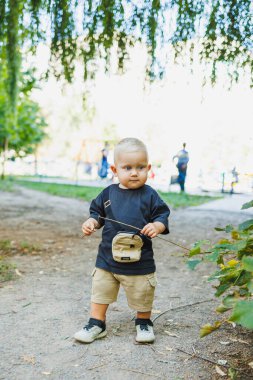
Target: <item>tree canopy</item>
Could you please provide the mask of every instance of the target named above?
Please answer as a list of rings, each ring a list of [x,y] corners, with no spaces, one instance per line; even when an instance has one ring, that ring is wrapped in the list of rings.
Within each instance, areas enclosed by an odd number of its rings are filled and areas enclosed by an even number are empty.
[[[118,69],[122,71],[129,56],[129,48],[139,42],[146,47],[148,55],[146,70],[147,78],[151,80],[162,77],[165,72],[167,47],[171,46],[175,60],[183,56],[187,50],[192,60],[197,55],[200,61],[207,64],[212,82],[216,82],[218,63],[224,63],[232,81],[237,81],[245,71],[249,73],[252,86],[253,80],[252,37],[253,33],[252,0],[126,0],[122,1],[116,0],[0,0],[0,54],[1,60],[7,60],[8,76],[8,92],[13,106],[17,98],[18,84],[21,63],[28,51],[36,52],[36,48],[41,41],[50,44],[51,53],[49,70],[58,78],[63,77],[70,83],[73,77],[76,59],[82,59],[84,66],[84,79],[94,78],[100,60],[104,62],[105,71],[110,70],[110,57],[116,53]]]
[[[5,84],[7,72],[6,66],[2,65],[0,68],[0,160],[2,163],[3,168],[1,177],[4,178],[4,168],[7,158],[15,159],[15,157],[22,157],[35,152],[37,147],[42,140],[46,137],[45,128],[47,125],[45,120],[42,115],[38,104],[30,99],[30,92],[34,85],[34,77],[32,72],[21,72],[19,85],[20,89],[20,93],[16,107],[16,122],[13,123],[12,113],[6,90]]]

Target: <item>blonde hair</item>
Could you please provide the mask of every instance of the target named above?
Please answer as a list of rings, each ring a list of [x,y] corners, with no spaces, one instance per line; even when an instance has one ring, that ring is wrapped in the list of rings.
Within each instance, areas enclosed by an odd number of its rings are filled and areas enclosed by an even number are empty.
[[[123,139],[115,146],[114,153],[114,160],[115,162],[120,151],[121,152],[137,152],[141,151],[146,153],[148,159],[148,152],[145,144],[140,140],[136,138],[129,137]]]

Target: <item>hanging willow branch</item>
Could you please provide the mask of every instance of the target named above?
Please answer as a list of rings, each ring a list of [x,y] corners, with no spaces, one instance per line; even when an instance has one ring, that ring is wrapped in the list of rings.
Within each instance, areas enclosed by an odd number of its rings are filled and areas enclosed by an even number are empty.
[[[117,57],[118,70],[123,71],[129,55],[129,48],[137,43],[147,47],[148,58],[146,69],[147,79],[152,80],[162,77],[166,70],[166,56],[171,55],[171,48],[174,49],[175,60],[182,58],[188,54],[192,63],[195,48],[201,62],[206,64],[207,74],[212,83],[216,82],[219,65],[224,63],[232,82],[239,80],[242,74],[249,73],[251,80],[250,85],[253,85],[253,60],[252,56],[253,46],[252,37],[253,33],[252,0],[127,0],[123,1],[115,0],[0,0],[0,56],[7,59],[9,94],[13,107],[17,96],[20,65],[20,53],[25,54],[29,50],[36,53],[36,48],[41,41],[49,42],[51,50],[50,69],[57,78],[63,77],[70,82],[73,78],[75,66],[75,60],[82,58],[84,66],[84,79],[94,78],[101,62],[103,62],[105,71],[111,71],[111,57]]]
[[[20,69],[20,60],[21,60],[19,48],[19,22],[20,14],[22,14],[22,1],[18,0],[9,0],[7,8],[6,16],[7,32],[6,51],[8,74],[8,91],[11,101],[11,105],[14,113],[15,113],[17,96],[18,86],[18,81]]]

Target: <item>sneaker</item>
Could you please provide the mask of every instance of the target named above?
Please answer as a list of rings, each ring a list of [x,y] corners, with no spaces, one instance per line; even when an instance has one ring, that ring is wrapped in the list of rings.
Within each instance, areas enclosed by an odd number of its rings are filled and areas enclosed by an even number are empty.
[[[88,324],[81,330],[76,333],[75,332],[74,338],[78,341],[85,343],[90,343],[97,339],[104,338],[107,334],[105,322],[102,321],[94,318],[90,318]]]
[[[149,319],[141,319],[139,318],[135,320],[136,329],[137,333],[136,337],[136,341],[142,343],[150,343],[154,342],[155,338],[155,337],[153,329],[153,324],[151,320]]]

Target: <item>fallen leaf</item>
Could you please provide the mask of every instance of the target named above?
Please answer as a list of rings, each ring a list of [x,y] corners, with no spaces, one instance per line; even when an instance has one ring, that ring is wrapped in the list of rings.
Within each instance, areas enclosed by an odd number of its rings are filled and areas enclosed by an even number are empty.
[[[173,348],[172,348],[168,346],[167,346],[164,348],[168,351],[173,351]]]
[[[249,363],[248,364],[252,369],[253,367],[253,361]]]
[[[16,267],[15,272],[17,275],[22,277],[23,276],[21,272],[20,272]]]
[[[223,341],[218,342],[223,345],[230,345],[231,343],[232,342],[226,341],[227,342]]]
[[[207,324],[201,327],[200,332],[200,336],[201,338],[204,337],[212,332],[216,330],[220,327],[221,323],[220,321],[217,321],[213,324],[215,325]]]
[[[216,372],[221,376],[226,376],[226,373],[221,370],[220,367],[219,368],[216,364],[215,368]]]
[[[168,335],[172,337],[179,337],[177,334],[169,332],[170,331],[165,330],[164,332]]]
[[[45,375],[50,375],[51,373],[52,372],[48,372],[45,371],[41,373]]]
[[[35,364],[35,360],[36,361],[34,356],[25,355],[21,357],[23,358],[22,359],[26,362],[31,364]]]
[[[231,341],[235,342],[239,342],[245,344],[250,345],[250,343],[241,339],[231,338],[230,337]]]

